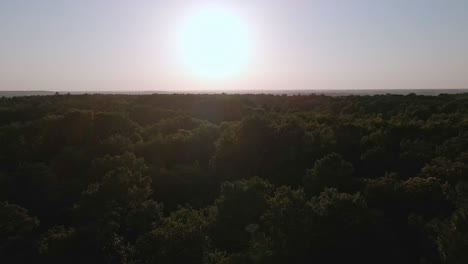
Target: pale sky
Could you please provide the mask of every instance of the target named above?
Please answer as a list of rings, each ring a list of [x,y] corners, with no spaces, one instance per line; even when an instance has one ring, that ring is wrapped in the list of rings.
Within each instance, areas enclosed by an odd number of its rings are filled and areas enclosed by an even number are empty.
[[[38,90],[83,91],[135,90],[248,89],[406,89],[429,88],[468,88],[468,0],[299,0],[239,0],[235,1],[141,0],[0,0],[0,90]],[[241,73],[222,80],[212,80],[193,75],[182,65],[176,48],[177,36],[183,23],[194,13],[211,7],[221,8],[230,12],[248,29],[250,48],[248,63],[242,66]]]

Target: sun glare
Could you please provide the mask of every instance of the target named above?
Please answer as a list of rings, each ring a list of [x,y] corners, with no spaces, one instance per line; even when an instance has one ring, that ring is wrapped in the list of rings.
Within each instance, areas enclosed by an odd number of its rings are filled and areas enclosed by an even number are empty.
[[[177,37],[177,51],[180,61],[189,72],[199,78],[221,80],[232,78],[240,74],[245,71],[249,61],[251,52],[251,39],[247,26],[241,18],[228,10],[216,8],[199,10],[186,18],[178,32]]]

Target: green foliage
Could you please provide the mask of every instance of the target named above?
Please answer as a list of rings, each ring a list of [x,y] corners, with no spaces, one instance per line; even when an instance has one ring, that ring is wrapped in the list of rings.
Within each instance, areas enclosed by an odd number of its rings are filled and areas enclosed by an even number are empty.
[[[439,157],[432,160],[421,169],[420,175],[424,177],[434,177],[444,181],[447,181],[453,184],[466,179],[466,175],[468,175],[468,165],[461,161],[454,161],[450,159],[443,157]]]
[[[263,216],[262,230],[264,235],[255,236],[256,243],[253,249],[257,253],[253,256],[260,256],[261,263],[283,263],[287,262],[302,263],[313,261],[339,263],[343,261],[362,261],[371,263],[378,260],[378,256],[383,250],[376,247],[371,243],[385,240],[378,237],[377,220],[376,215],[368,208],[364,197],[359,194],[353,195],[339,192],[335,189],[326,189],[319,195],[308,200],[303,190],[294,190],[284,187],[277,190],[269,201],[269,208]],[[366,252],[370,249],[375,252]]]
[[[222,185],[221,190],[221,194],[214,204],[215,213],[215,217],[211,232],[214,245],[220,249],[233,251],[234,252],[239,251],[247,247],[253,229],[257,228],[260,217],[267,208],[267,195],[271,192],[272,188],[271,184],[260,178],[256,177],[248,180],[243,180],[235,182],[227,182]]]
[[[105,174],[101,182],[91,184],[83,193],[82,197],[75,208],[77,216],[81,218],[83,222],[92,225],[105,235],[108,232],[117,232],[122,228],[121,224],[125,224],[128,229],[133,220],[129,223],[123,222],[124,219],[128,220],[139,214],[150,219],[139,219],[143,222],[147,223],[146,229],[151,228],[151,219],[155,221],[158,220],[160,214],[159,209],[160,206],[149,200],[151,194],[150,183],[150,178],[144,176],[137,172],[133,172],[126,168],[118,168]],[[138,227],[145,229],[144,225]],[[131,230],[135,230],[134,226]]]
[[[39,222],[37,218],[29,216],[27,210],[17,205],[6,202],[0,202],[0,236],[8,241],[18,239],[25,235],[29,233],[38,226]]]
[[[314,167],[310,170],[309,170],[304,178],[304,187],[307,193],[311,195],[315,195],[321,192],[325,188],[336,188],[342,191],[350,191],[354,189],[355,182],[352,177],[354,170],[352,163],[347,162],[339,155],[335,153],[332,153],[315,162]]]
[[[41,258],[45,261],[49,263],[64,263],[62,262],[78,263],[86,259],[86,256],[80,255],[80,249],[79,240],[77,237],[76,230],[72,228],[68,229],[62,226],[54,226],[45,233],[42,238],[38,243],[38,251]]]
[[[30,246],[28,242],[32,239],[32,231],[37,228],[39,224],[39,220],[35,217],[30,216],[27,210],[17,205],[2,201],[0,204],[0,255],[5,261],[10,262],[22,260],[25,261],[25,256],[21,253],[21,249],[30,250]]]
[[[431,96],[391,95],[332,97],[317,95],[176,95],[63,95],[0,98],[0,201],[0,263],[198,263],[203,264],[273,263],[467,263],[468,153],[468,94]]]
[[[206,230],[209,224],[209,218],[201,211],[184,208],[174,212],[168,217],[164,218],[159,226],[143,236],[136,242],[136,253],[137,263],[143,263],[147,264],[154,263],[203,263],[203,258],[205,250],[208,246],[208,238],[206,235]]]
[[[441,232],[438,234],[437,241],[439,248],[438,248],[444,263],[465,263],[468,261],[468,257],[466,251],[468,247],[468,213],[465,209],[454,212],[452,216],[441,226]]]

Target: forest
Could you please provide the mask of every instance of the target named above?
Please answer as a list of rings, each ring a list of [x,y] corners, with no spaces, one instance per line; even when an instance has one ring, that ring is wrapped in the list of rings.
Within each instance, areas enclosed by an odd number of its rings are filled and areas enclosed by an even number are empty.
[[[103,263],[111,264],[190,263],[197,264],[286,263],[468,263],[468,94],[441,94],[437,96],[404,95],[342,96],[304,95],[228,94],[76,95],[55,93],[55,95],[0,98],[0,263]]]

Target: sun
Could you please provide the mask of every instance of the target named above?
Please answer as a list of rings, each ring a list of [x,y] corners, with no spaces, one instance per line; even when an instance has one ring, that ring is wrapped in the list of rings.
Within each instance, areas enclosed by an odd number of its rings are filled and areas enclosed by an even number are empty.
[[[250,33],[247,26],[241,18],[232,12],[225,9],[217,8],[206,8],[195,12],[184,20],[181,27],[178,32],[176,40],[177,52],[179,60],[189,72],[199,78],[207,79],[222,80],[232,78],[239,75],[245,71],[250,61],[252,46]]]

